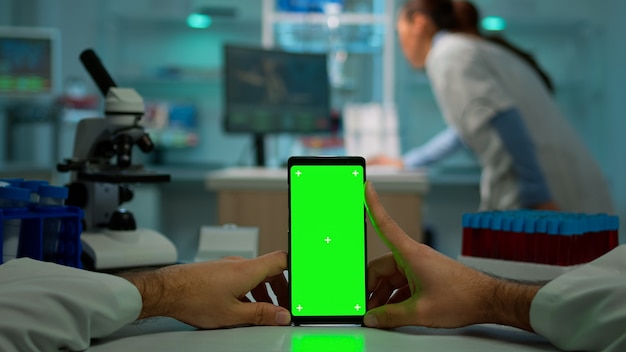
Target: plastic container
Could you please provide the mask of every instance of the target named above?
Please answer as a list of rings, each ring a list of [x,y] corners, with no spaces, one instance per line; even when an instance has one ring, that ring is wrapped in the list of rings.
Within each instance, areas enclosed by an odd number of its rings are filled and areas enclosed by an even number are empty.
[[[68,191],[67,187],[49,186],[39,186],[39,204],[36,211],[50,214],[53,216],[44,219],[42,227],[42,255],[44,261],[56,262],[59,249],[59,235],[61,231],[61,219],[56,217],[52,214],[60,213],[66,210],[65,201],[68,196]]]
[[[532,262],[536,253],[537,239],[536,233],[537,229],[537,220],[538,220],[536,216],[528,216],[524,224],[523,229],[523,233],[522,243],[523,247],[518,255],[519,261]]]
[[[49,182],[42,180],[27,180],[20,183],[20,187],[26,189],[30,190],[30,204],[33,205],[37,205],[39,202],[39,188],[42,186],[47,186]]]
[[[500,255],[501,259],[509,260],[513,257],[515,249],[514,236],[512,229],[513,222],[513,218],[510,214],[506,213],[503,216],[502,221],[501,230],[498,235],[498,241],[500,248]]]
[[[486,212],[481,215],[479,222],[480,236],[480,257],[491,257],[495,242],[494,241],[494,234],[491,227],[492,220],[492,216],[490,212]]]
[[[462,221],[463,232],[462,237],[462,255],[467,256],[473,256],[474,252],[473,251],[472,241],[473,237],[474,229],[470,227],[471,225],[474,214],[468,213],[462,215]]]
[[[27,205],[30,198],[30,192],[26,189],[10,186],[0,187],[0,210],[4,216],[2,218],[2,230],[1,243],[3,256],[2,257],[2,263],[17,257],[19,248],[19,243],[21,227],[21,220],[19,216],[28,213]]]
[[[20,185],[24,180],[23,178],[0,178],[0,182],[3,183],[9,184],[11,186],[15,187],[19,187]]]
[[[578,261],[575,257],[578,251],[576,251],[574,245],[576,237],[575,236],[585,233],[585,219],[574,216],[569,216],[562,220],[559,231],[558,250],[557,260],[551,264],[562,266],[568,266]]]

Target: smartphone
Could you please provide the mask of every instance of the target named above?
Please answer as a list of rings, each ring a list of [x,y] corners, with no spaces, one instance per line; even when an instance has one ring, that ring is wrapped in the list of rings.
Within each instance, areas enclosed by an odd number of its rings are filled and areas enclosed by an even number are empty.
[[[366,308],[366,214],[364,202],[365,160],[361,157],[292,157],[288,160],[289,206],[289,275],[292,321],[295,325],[306,324],[362,324]]]

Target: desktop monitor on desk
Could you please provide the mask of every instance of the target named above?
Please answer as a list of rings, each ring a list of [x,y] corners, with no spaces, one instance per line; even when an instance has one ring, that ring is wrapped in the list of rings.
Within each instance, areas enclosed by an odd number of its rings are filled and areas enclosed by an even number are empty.
[[[28,27],[0,27],[0,97],[13,99],[18,98],[51,97],[60,92],[60,35],[57,29],[50,28]]]
[[[45,166],[56,164],[57,124],[60,111],[54,101],[61,91],[61,59],[60,42],[61,36],[59,30],[54,28],[6,26],[0,26],[0,120],[0,163],[6,162]]]
[[[268,134],[286,133],[301,134],[327,133],[331,127],[330,86],[328,76],[326,54],[307,54],[232,45],[226,45],[224,49],[225,131],[231,133],[247,133],[255,136],[256,160],[258,166],[264,166],[264,136]]]

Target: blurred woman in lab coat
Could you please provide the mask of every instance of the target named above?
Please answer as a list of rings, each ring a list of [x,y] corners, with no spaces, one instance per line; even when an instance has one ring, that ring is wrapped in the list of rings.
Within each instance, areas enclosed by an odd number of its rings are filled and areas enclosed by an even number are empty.
[[[452,0],[409,0],[404,4],[397,20],[399,40],[405,57],[414,68],[425,69],[445,120],[449,127],[447,133],[458,135],[458,139],[475,154],[482,169],[480,189],[481,197],[480,210],[525,208],[536,209],[555,209],[580,212],[613,212],[613,207],[606,182],[597,164],[573,129],[560,112],[547,87],[529,64],[512,51],[478,36],[460,32]],[[439,136],[449,143],[459,143],[449,136]],[[404,159],[406,165],[411,156],[410,152]]]

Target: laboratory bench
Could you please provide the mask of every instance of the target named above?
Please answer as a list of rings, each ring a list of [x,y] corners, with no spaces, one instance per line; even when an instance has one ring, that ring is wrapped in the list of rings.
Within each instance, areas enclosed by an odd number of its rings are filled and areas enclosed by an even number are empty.
[[[136,199],[126,206],[135,213],[138,223],[142,226],[158,229],[172,239],[185,261],[194,258],[200,226],[217,226],[231,223],[241,226],[260,227],[259,255],[278,249],[287,250],[288,211],[287,182],[287,170],[282,168],[226,167],[219,165],[203,165],[199,167],[180,165],[155,165],[147,168],[172,174],[172,181],[166,184],[138,185],[135,189]],[[460,254],[461,236],[461,218],[463,213],[477,211],[479,203],[479,174],[475,172],[461,172],[438,169],[391,172],[370,167],[367,171],[367,178],[373,182],[387,210],[406,232],[419,242],[424,240],[422,229],[426,227],[432,230],[436,236],[431,243],[434,247],[454,259]],[[374,258],[388,250],[372,228],[368,226],[368,258]]]
[[[278,250],[288,250],[288,193],[287,170],[282,168],[230,168],[208,173],[205,184],[207,191],[217,192],[218,224],[234,224],[238,226],[251,226],[259,228],[259,255]],[[416,241],[422,242],[422,199],[428,190],[427,175],[421,171],[407,171],[369,168],[367,172],[367,179],[373,182],[383,205],[398,224]],[[368,258],[373,259],[389,251],[368,221],[367,238]]]
[[[313,326],[291,327],[245,327],[229,329],[207,330],[199,330],[170,318],[156,318],[132,324],[105,338],[92,341],[92,346],[86,351],[91,352],[126,351],[183,351],[187,352],[202,351],[218,351],[222,352],[235,351],[341,351],[388,351],[392,349],[397,352],[438,351],[477,351],[522,352],[559,351],[545,339],[535,334],[513,328],[491,324],[477,325],[455,329],[436,329],[417,327],[406,327],[390,330],[383,330],[354,326]]]
[[[261,232],[259,254],[278,249],[287,249],[287,170],[278,168],[230,167],[216,163],[180,164],[146,165],[146,169],[171,174],[171,183],[134,184],[135,198],[123,206],[134,213],[138,226],[158,230],[170,238],[176,245],[183,261],[192,260],[196,253],[200,226],[214,226],[232,223],[242,226],[259,227]],[[424,241],[422,230],[424,226],[435,231],[436,237],[431,243],[436,249],[453,258],[460,254],[461,215],[465,212],[476,211],[479,201],[479,173],[472,169],[435,168],[426,170],[389,172],[368,166],[367,177],[374,183],[383,203],[394,218],[414,239]],[[0,177],[21,177],[31,179],[46,179],[60,186],[69,180],[69,173],[60,174],[52,167],[39,167],[31,165],[6,164],[0,167]],[[369,257],[377,256],[387,250],[369,226],[368,231]]]

